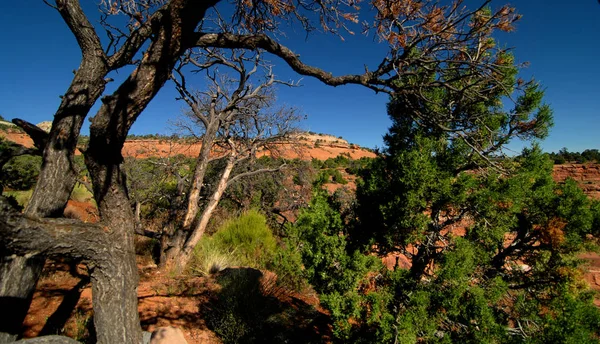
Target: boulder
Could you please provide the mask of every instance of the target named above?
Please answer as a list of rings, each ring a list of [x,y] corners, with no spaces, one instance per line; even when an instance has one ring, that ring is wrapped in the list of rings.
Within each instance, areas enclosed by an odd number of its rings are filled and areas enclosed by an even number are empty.
[[[173,327],[160,327],[153,332],[150,340],[150,344],[188,344],[181,330],[177,328]]]

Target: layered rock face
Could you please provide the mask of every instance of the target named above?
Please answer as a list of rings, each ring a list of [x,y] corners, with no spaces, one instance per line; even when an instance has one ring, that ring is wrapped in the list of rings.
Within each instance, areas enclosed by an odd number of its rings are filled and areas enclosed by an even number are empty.
[[[570,164],[554,165],[553,175],[554,181],[561,182],[570,177],[575,180],[578,184],[590,198],[600,199],[600,164]]]

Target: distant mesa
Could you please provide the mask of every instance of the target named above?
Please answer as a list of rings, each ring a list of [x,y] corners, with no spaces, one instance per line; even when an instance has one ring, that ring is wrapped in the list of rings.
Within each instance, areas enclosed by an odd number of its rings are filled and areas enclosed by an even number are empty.
[[[49,133],[51,129],[52,125],[52,122],[50,121],[45,121],[38,123],[36,126],[41,129]]]
[[[337,137],[332,135],[319,133],[309,132],[300,132],[295,135],[301,140],[303,139],[306,140],[315,142],[318,140],[319,142],[330,143],[344,144],[349,145],[348,141],[341,137]]]
[[[44,121],[37,124],[35,125],[39,128],[49,133],[51,129],[52,123],[51,121]],[[4,121],[0,120],[0,125],[2,125],[8,127],[15,127],[17,126],[13,123],[9,121]]]

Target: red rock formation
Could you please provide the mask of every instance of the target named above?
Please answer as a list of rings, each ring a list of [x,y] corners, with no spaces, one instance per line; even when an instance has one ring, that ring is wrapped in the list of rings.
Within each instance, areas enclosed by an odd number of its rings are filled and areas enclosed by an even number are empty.
[[[596,199],[600,199],[600,164],[586,163],[588,164],[570,164],[554,165],[553,177],[556,182],[561,182],[568,178],[573,178],[589,197]]]

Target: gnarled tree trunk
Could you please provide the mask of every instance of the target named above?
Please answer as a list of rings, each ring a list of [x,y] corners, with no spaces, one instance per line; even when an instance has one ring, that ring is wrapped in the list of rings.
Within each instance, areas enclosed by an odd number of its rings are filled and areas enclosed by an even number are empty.
[[[109,258],[104,262],[98,262],[91,275],[93,285],[94,321],[97,332],[98,343],[139,343],[141,339],[141,329],[138,316],[136,291],[138,279],[134,248],[135,221],[127,193],[125,176],[121,169],[122,158],[121,151],[127,135],[132,124],[157,93],[167,80],[176,61],[185,50],[186,33],[190,34],[210,4],[200,3],[189,1],[174,1],[170,3],[161,23],[156,29],[156,35],[138,67],[111,96],[105,98],[103,106],[92,120],[89,145],[85,154],[86,164],[92,178],[94,193],[101,217],[115,244],[108,249]]]
[[[170,268],[175,267],[175,262],[181,254],[181,251],[192,232],[192,228],[199,210],[199,201],[204,179],[210,160],[211,149],[218,129],[219,120],[216,118],[208,124],[202,140],[202,145],[197,160],[197,164],[195,168],[187,201],[187,208],[184,216],[182,228],[178,228],[178,224],[168,224],[168,227],[164,229],[161,241],[161,246],[159,263],[162,268]]]
[[[176,60],[193,43],[191,37],[198,22],[204,17],[206,10],[218,1],[212,1],[199,3],[193,0],[170,1],[147,29],[153,30],[154,38],[140,65],[112,96],[108,97],[96,121],[96,135],[91,129],[90,151],[86,158],[94,183],[94,190],[102,218],[115,244],[97,248],[106,251],[108,256],[95,262],[91,274],[94,292],[95,322],[99,343],[138,343],[142,339],[137,310],[137,276],[133,240],[133,215],[130,208],[123,178],[119,166],[121,157],[120,151],[128,131],[135,119],[165,83]],[[92,25],[86,19],[77,0],[57,0],[57,8],[75,35],[84,55],[80,68],[55,117],[50,139],[44,154],[44,167],[27,213],[39,217],[59,215],[67,201],[75,182],[75,171],[72,158],[81,125],[89,110],[104,90],[104,77],[111,68],[116,68],[124,62],[114,61],[114,65],[108,65]],[[24,311],[5,327],[0,327],[7,335],[0,334],[0,341],[11,341],[18,334],[41,268],[42,260],[32,261],[17,258],[0,267],[0,276],[23,276],[18,280],[3,279],[0,283],[0,302],[13,302],[15,297]],[[122,55],[131,57],[144,40],[139,40],[131,44]],[[26,272],[21,269],[33,264],[31,271]]]
[[[101,50],[99,55],[95,49],[101,46],[93,29],[85,17],[77,1],[57,1],[59,11],[68,23],[85,23],[79,27],[72,27],[80,44],[85,47],[81,64],[55,115],[50,133],[43,152],[43,162],[36,186],[24,213],[38,217],[56,217],[61,216],[76,181],[77,172],[74,164],[73,157],[82,124],[90,109],[104,90],[105,86],[104,78],[109,70]],[[33,293],[45,261],[44,257],[18,257],[0,257],[0,309],[11,309],[12,313],[2,312],[0,319],[0,344],[15,340],[21,329],[21,325],[27,313]]]
[[[134,247],[134,215],[130,205],[126,190],[125,177],[120,168],[118,163],[96,163],[97,157],[92,151],[85,157],[94,185],[94,192],[97,197],[99,212],[109,236],[110,245],[99,249],[105,250],[102,259],[94,260],[91,273],[94,319],[98,343],[140,343],[142,338],[137,305],[137,295],[138,275]]]

